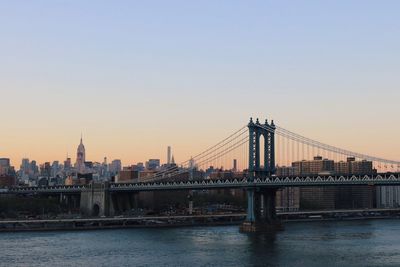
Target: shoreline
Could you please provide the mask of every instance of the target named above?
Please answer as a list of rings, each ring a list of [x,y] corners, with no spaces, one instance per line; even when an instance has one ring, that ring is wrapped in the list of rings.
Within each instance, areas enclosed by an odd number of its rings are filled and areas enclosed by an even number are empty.
[[[192,227],[199,227],[206,226],[210,227],[221,226],[239,225],[244,222],[245,214],[226,214],[224,215],[194,216],[182,216],[170,217],[164,216],[152,217],[102,218],[68,219],[46,220],[34,220],[30,221],[24,220],[4,221],[0,221],[0,233],[11,232],[38,232],[61,231],[86,231],[116,229],[153,228],[169,228]],[[354,217],[332,218],[311,218],[281,219],[281,223],[313,222],[352,221],[372,220],[400,219],[400,216],[392,216],[372,216]],[[176,220],[184,218],[183,222]]]
[[[71,227],[65,227],[43,228],[30,228],[8,229],[0,229],[0,233],[21,232],[44,232],[67,231],[88,231],[105,230],[126,229],[130,229],[161,228],[169,228],[192,227],[196,227],[207,226],[211,227],[220,226],[241,225],[242,221],[238,222],[225,222],[203,223],[194,223],[196,224],[188,223],[177,224],[143,225],[127,225],[123,226],[119,225],[113,226],[96,226],[90,227],[90,226],[70,228]]]
[[[283,223],[287,223],[306,222],[321,222],[325,221],[330,222],[335,221],[339,222],[344,221],[353,221],[372,220],[376,220],[391,219],[395,220],[396,219],[400,219],[400,217],[398,216],[366,216],[364,217],[356,217],[336,218],[330,218],[312,219],[308,218],[302,219],[298,219],[282,220]]]

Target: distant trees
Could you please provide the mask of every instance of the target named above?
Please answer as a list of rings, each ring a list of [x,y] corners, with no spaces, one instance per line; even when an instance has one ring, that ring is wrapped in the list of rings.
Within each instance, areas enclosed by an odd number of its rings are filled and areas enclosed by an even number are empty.
[[[45,198],[29,197],[7,196],[0,196],[0,218],[16,218],[24,215],[27,216],[35,216],[42,215],[55,214],[61,212],[61,207],[59,203],[57,198]]]

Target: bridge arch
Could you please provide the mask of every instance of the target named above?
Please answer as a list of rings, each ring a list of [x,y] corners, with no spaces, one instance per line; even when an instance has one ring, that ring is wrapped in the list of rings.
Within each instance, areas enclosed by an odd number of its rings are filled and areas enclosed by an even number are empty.
[[[100,205],[97,203],[96,202],[93,206],[92,211],[92,216],[97,217],[100,215]]]
[[[265,152],[264,148],[265,148],[267,140],[267,137],[263,134],[259,134],[257,142],[258,148],[256,148],[260,151],[263,151]],[[260,169],[265,169],[266,165],[265,163],[266,157],[267,156],[266,153],[262,153],[260,152],[259,158],[257,160],[260,162],[257,162],[257,166],[258,165]]]

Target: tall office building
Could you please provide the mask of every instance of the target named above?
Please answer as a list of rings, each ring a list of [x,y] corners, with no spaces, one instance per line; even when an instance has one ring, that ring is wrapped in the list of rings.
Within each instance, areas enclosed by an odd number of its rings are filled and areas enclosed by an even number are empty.
[[[51,166],[51,177],[56,177],[58,173],[60,170],[60,166],[59,161],[53,161],[53,162]]]
[[[172,151],[171,146],[168,146],[167,151],[167,164],[170,165],[171,163]]]
[[[9,174],[11,168],[10,163],[10,159],[8,158],[0,158],[0,175],[5,175]]]
[[[155,170],[159,168],[160,166],[160,159],[149,159],[146,163],[146,169],[149,170]]]
[[[236,172],[238,171],[237,166],[237,159],[234,159],[233,162],[233,171]]]
[[[141,162],[138,163],[134,165],[132,165],[132,170],[141,172],[145,170],[145,167],[143,163]]]
[[[85,164],[86,156],[85,147],[83,143],[82,136],[80,142],[80,143],[77,149],[77,156],[75,165],[75,169],[76,169],[78,173],[84,173],[85,171]]]
[[[49,178],[51,177],[51,166],[50,162],[45,162],[45,163],[40,165],[40,175],[44,177]]]
[[[37,162],[34,160],[32,160],[30,166],[31,164],[31,168],[34,175],[37,175],[39,173],[39,169],[37,165]]]
[[[196,168],[195,160],[194,160],[192,156],[191,159],[189,161],[189,167],[188,165],[189,169],[193,169]]]
[[[64,168],[65,170],[69,170],[72,166],[71,162],[71,158],[67,157],[67,158],[64,162]]]
[[[117,159],[115,160],[113,160],[109,166],[109,170],[112,175],[114,175],[120,172],[122,168],[122,165],[121,160]]]
[[[20,168],[21,174],[22,176],[27,175],[31,174],[30,173],[31,168],[30,163],[28,158],[23,158],[21,164]]]

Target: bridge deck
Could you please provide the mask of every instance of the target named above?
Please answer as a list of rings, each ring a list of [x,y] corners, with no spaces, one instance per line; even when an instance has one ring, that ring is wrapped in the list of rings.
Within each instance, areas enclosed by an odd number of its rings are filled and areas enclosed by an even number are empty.
[[[371,186],[378,185],[385,186],[396,185],[400,185],[400,174],[392,174],[390,175],[348,176],[336,176],[294,177],[277,177],[259,178],[252,180],[246,178],[242,179],[231,179],[211,180],[193,181],[171,182],[158,182],[136,183],[113,183],[103,189],[113,192],[133,192],[148,191],[171,190],[200,190],[215,189],[256,188],[298,187],[323,186],[358,185],[367,185]],[[16,187],[0,190],[0,194],[53,194],[63,193],[76,194],[82,191],[92,189],[92,185],[76,185],[74,186],[31,187]]]

